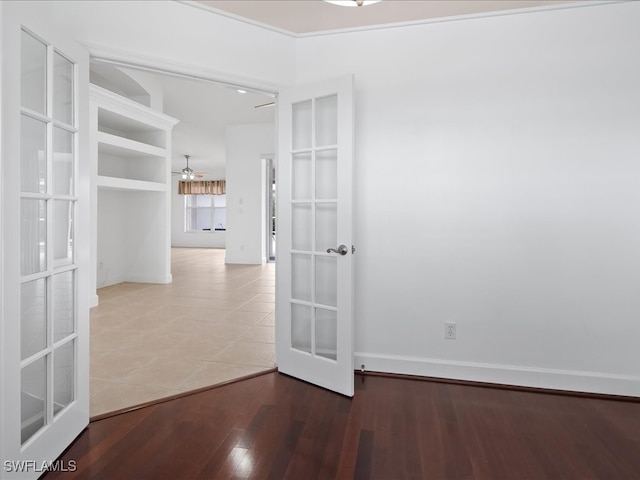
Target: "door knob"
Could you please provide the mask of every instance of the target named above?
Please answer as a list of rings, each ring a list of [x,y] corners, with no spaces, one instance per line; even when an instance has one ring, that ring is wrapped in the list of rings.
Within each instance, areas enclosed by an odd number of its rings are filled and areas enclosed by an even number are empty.
[[[348,249],[345,245],[341,245],[336,248],[331,248],[327,249],[327,253],[331,253],[332,252],[337,253],[343,256],[347,254],[348,253]]]

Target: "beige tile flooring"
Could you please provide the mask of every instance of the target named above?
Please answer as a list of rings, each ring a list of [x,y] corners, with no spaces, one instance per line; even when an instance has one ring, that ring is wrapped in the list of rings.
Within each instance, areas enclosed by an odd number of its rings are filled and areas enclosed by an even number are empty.
[[[125,283],[98,289],[100,304],[91,310],[91,324],[90,415],[94,416],[266,370],[274,367],[274,333],[275,265],[224,265],[225,250],[172,248],[173,283],[168,285]]]

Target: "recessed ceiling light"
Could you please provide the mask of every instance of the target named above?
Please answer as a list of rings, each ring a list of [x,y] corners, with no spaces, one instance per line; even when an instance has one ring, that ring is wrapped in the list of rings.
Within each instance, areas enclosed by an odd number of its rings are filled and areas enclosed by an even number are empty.
[[[247,93],[247,91],[242,89],[237,89],[237,92],[243,94]]]
[[[324,0],[325,2],[341,6],[353,7],[366,6],[372,4],[377,3],[382,0]]]

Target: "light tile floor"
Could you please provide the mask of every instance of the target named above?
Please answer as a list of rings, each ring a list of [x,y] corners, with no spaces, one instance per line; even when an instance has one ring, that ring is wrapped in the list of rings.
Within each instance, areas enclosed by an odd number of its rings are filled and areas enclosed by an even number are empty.
[[[274,367],[275,283],[275,265],[224,265],[225,251],[220,249],[173,248],[172,253],[173,283],[168,285],[125,283],[98,289],[100,304],[91,310],[91,393],[90,415],[94,416],[266,370]]]

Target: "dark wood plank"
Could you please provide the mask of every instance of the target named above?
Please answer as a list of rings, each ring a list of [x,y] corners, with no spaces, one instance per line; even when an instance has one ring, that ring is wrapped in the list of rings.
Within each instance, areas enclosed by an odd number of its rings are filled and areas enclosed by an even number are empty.
[[[43,477],[47,480],[128,478],[139,480],[163,478],[182,479],[366,479],[511,479],[553,480],[566,478],[623,480],[640,478],[640,403],[634,402],[501,389],[476,385],[451,384],[410,378],[405,379],[371,375],[357,375],[355,398],[350,399],[274,372],[93,422],[60,459],[77,462],[76,472],[51,472]]]
[[[374,458],[374,446],[375,432],[370,430],[361,430],[358,445],[358,450],[355,470],[353,478],[357,480],[370,480]]]

